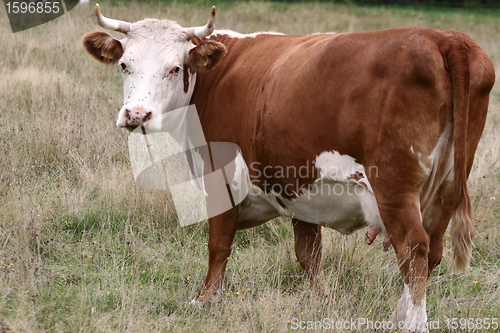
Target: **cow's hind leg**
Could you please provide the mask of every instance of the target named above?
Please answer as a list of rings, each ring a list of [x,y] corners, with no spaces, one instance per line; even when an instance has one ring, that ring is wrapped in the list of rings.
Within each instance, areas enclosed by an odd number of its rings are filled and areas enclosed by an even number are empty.
[[[405,284],[404,292],[390,320],[397,326],[404,325],[403,332],[428,332],[426,326],[427,322],[426,305],[426,286],[428,275],[428,258],[429,242],[427,233],[422,224],[418,194],[397,194],[386,191],[377,197],[380,213],[387,232],[391,238],[392,244],[396,252],[398,264]]]
[[[434,268],[440,264],[443,252],[443,238],[452,216],[453,212],[453,182],[444,182],[439,189],[430,205],[425,209],[423,219],[423,224],[429,236],[430,244],[429,243],[428,265],[428,272],[429,276]]]
[[[197,297],[193,302],[199,304],[209,304],[218,302],[221,299],[223,279],[228,259],[231,253],[232,246],[238,222],[238,218],[237,207],[215,217],[209,218],[209,238],[208,242],[209,256],[209,267],[205,281]]]
[[[317,224],[308,223],[296,219],[292,219],[292,223],[294,228],[295,242],[295,253],[298,260],[301,265],[305,270],[310,280],[312,290],[318,293],[323,298],[329,302],[332,299],[330,290],[324,277],[322,262],[322,245],[321,226]]]

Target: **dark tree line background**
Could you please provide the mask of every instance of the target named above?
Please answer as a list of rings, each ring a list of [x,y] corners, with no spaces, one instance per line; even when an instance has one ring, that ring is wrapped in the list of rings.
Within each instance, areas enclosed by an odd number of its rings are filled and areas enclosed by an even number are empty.
[[[275,1],[276,2],[324,2],[349,3],[364,4],[384,4],[405,5],[428,6],[454,7],[477,8],[500,8],[500,0],[270,0],[271,2]],[[229,1],[227,0],[221,0],[224,1]]]
[[[500,0],[436,0],[424,0],[420,1],[416,0],[358,0],[352,2],[361,3],[386,4],[398,4],[421,5],[439,6],[460,7],[481,7],[485,8],[500,7]]]
[[[288,3],[312,2],[337,3],[348,3],[362,5],[362,4],[375,5],[399,5],[422,6],[445,7],[474,8],[500,8],[500,0],[236,0],[239,1],[260,1]],[[167,3],[176,2],[186,2],[204,4],[213,4],[214,0],[184,0],[180,1],[178,0],[107,0],[112,4],[116,3],[135,2],[163,2]],[[234,2],[234,0],[217,0],[214,2]]]

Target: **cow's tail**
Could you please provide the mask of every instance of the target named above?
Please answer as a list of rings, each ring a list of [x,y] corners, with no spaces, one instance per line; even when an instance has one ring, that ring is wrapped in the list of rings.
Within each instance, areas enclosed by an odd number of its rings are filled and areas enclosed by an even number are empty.
[[[472,253],[472,249],[473,245],[472,241],[475,230],[475,226],[472,219],[471,202],[467,188],[467,161],[466,148],[470,92],[469,47],[459,38],[452,38],[447,41],[444,46],[443,54],[447,68],[450,73],[451,79],[453,106],[453,132],[454,154],[454,214],[451,226],[451,235],[453,250],[453,267],[458,270],[464,270],[468,268]]]

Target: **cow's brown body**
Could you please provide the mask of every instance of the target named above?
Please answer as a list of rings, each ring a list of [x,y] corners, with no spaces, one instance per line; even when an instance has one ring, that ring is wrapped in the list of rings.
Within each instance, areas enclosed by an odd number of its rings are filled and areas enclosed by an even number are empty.
[[[198,77],[192,100],[198,110],[207,141],[233,142],[239,145],[247,165],[257,161],[259,166],[312,166],[316,157],[326,151],[336,151],[353,157],[366,168],[376,166],[379,174],[369,179],[374,191],[385,227],[398,256],[404,278],[415,298],[423,298],[427,276],[441,260],[443,236],[454,210],[455,186],[444,174],[433,179],[424,173],[417,156],[430,156],[447,126],[453,124],[455,132],[460,125],[454,113],[454,91],[467,100],[463,79],[470,75],[468,115],[466,145],[453,146],[453,135],[447,143],[448,154],[462,152],[466,158],[466,174],[470,172],[476,148],[486,120],[489,92],[494,82],[494,73],[491,61],[481,48],[469,37],[461,33],[416,27],[380,31],[331,35],[325,34],[306,36],[258,35],[253,38],[231,38],[226,35],[215,35],[207,38],[224,43],[228,50],[227,57],[211,70]],[[200,296],[210,297],[208,289],[221,286],[221,275],[212,273],[223,271],[236,229],[265,222],[267,218],[238,225],[238,207],[229,212],[210,220],[210,269]],[[315,285],[320,269],[321,229],[316,225],[294,220],[297,254],[302,265],[307,269],[314,287],[328,291],[327,285]],[[267,179],[271,185],[293,183],[292,179]],[[470,238],[474,227],[462,226],[469,229],[455,232]],[[312,184],[315,178],[300,178],[301,183]],[[454,85],[451,70],[459,72]],[[416,263],[410,268],[411,257]]]
[[[425,287],[428,276],[442,258],[442,238],[453,214],[452,234],[455,266],[462,269],[468,266],[474,229],[466,183],[486,118],[489,94],[494,82],[494,70],[490,59],[472,39],[462,33],[415,27],[358,33],[293,36],[270,34],[241,35],[228,31],[217,31],[212,35],[215,12],[213,8],[212,18],[205,28],[207,37],[195,38],[201,28],[187,29],[181,43],[190,43],[189,60],[185,60],[184,89],[179,94],[192,93],[191,104],[195,104],[207,142],[228,142],[237,144],[249,169],[251,183],[265,195],[274,196],[270,189],[275,186],[292,190],[274,199],[275,205],[252,213],[256,201],[249,197],[225,213],[209,218],[209,271],[195,302],[210,303],[220,299],[223,277],[236,230],[261,224],[279,214],[292,217],[297,258],[310,277],[312,287],[329,299],[330,293],[321,268],[321,213],[298,219],[293,206],[303,192],[325,175],[318,175],[318,156],[325,153],[332,157],[346,156],[366,170],[375,167],[377,173],[353,173],[343,182],[360,181],[376,199],[371,206],[365,202],[361,214],[345,220],[343,232],[348,233],[366,224],[371,225],[370,236],[383,231],[394,247],[405,284],[405,291],[393,318],[417,324],[404,332],[425,331]],[[104,62],[122,61],[133,60],[121,55],[128,50],[117,50],[110,38],[94,33],[83,38],[87,49],[98,60]],[[159,24],[150,20],[133,23],[106,23],[134,39],[134,32]],[[265,168],[289,168],[310,170],[305,176],[265,176]],[[134,120],[147,127],[153,109],[140,105],[135,107]],[[127,113],[132,107],[126,105],[120,114],[119,126],[130,127],[132,123]],[[197,74],[194,90],[189,88],[189,77],[202,66],[207,68]],[[328,201],[319,204],[311,202],[311,207],[328,208]],[[171,72],[175,76],[179,70],[176,64]],[[101,54],[112,55],[110,60],[102,58]],[[353,215],[360,209],[353,204]],[[382,225],[376,226],[376,216]]]

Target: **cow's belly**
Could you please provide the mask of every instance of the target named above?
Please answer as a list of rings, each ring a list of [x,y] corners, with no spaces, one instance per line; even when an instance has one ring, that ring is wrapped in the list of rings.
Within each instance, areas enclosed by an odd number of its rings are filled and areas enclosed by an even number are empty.
[[[240,203],[239,218],[239,228],[243,229],[256,226],[278,216],[285,216],[320,225],[334,229],[344,234],[348,234],[367,225],[374,227],[379,232],[385,231],[373,192],[365,173],[364,167],[356,162],[352,157],[334,151],[321,153],[314,162],[316,167],[320,169],[320,177],[306,189],[300,191],[298,195],[290,199],[285,198],[277,192],[275,187],[271,187],[272,191],[268,194],[251,182],[246,164],[240,154],[235,160],[235,171],[232,185],[234,193],[245,193],[244,197],[240,195],[236,202]]]
[[[267,194],[256,188],[251,189],[241,205],[239,219],[242,228],[246,228],[261,224],[277,216],[285,216],[298,219],[306,222],[318,224],[338,231],[343,234],[348,234],[367,225],[366,219],[362,207],[360,197],[366,191],[364,187],[353,181],[344,182],[325,179],[319,179],[311,186],[309,190],[293,199],[286,199],[275,193]]]

